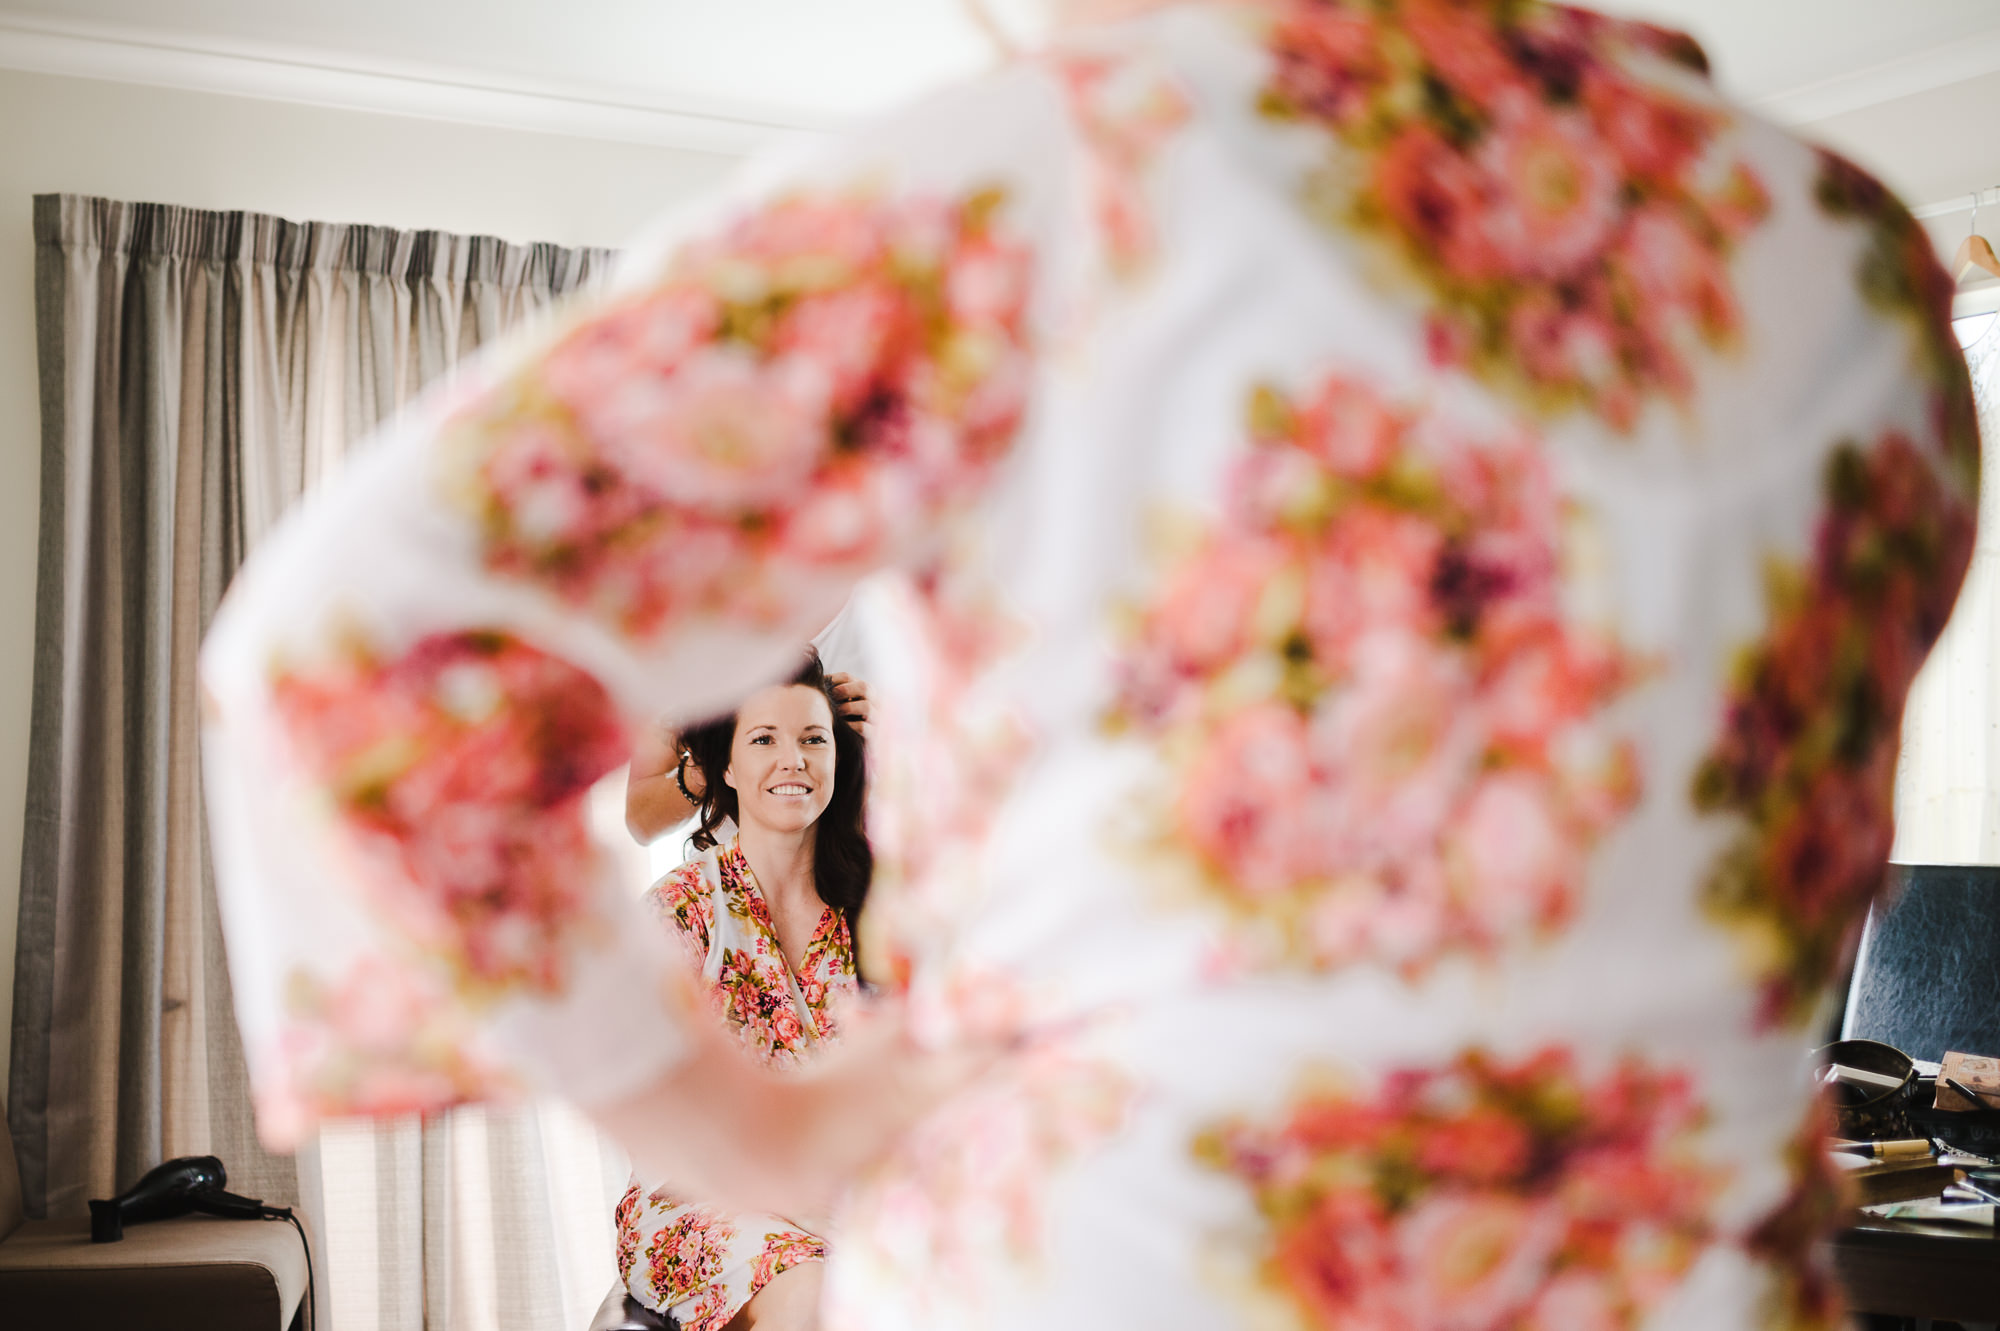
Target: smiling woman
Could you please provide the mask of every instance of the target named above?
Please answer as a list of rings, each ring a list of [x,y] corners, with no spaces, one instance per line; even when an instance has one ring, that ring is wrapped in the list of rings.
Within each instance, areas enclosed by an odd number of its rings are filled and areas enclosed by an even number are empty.
[[[861,737],[839,712],[835,689],[814,652],[790,681],[751,694],[734,713],[689,730],[681,739],[704,781],[694,856],[653,888],[648,899],[688,949],[715,1005],[747,1046],[775,1064],[793,1064],[835,1037],[838,1003],[859,987],[852,941],[872,870],[872,857],[862,826],[865,767]],[[627,1291],[650,1307],[671,1313],[684,1331],[716,1331],[726,1325],[777,1328],[808,1325],[818,1300],[825,1243],[810,1228],[776,1216],[724,1212],[634,1180],[617,1210],[618,1268]]]
[[[681,742],[703,781],[693,845],[703,852],[723,845],[735,834],[774,910],[782,897],[790,910],[795,894],[809,912],[808,931],[818,922],[822,905],[838,913],[851,934],[856,930],[873,869],[873,857],[864,828],[865,784],[864,733],[853,710],[843,705],[839,676],[828,676],[816,650],[808,648],[806,660],[789,682],[754,694],[734,713],[688,730]]]

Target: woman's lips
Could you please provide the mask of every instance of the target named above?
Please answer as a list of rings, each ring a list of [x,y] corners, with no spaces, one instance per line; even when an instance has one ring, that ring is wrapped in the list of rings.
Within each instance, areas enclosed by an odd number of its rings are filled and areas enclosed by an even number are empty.
[[[782,783],[766,789],[768,793],[780,796],[805,796],[811,794],[811,788],[805,785],[797,783]]]

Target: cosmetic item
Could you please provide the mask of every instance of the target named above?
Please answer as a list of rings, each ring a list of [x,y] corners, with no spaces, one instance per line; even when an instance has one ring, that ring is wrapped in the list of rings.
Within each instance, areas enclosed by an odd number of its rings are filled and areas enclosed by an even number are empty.
[[[1983,1166],[1967,1169],[1961,1186],[1991,1202],[2000,1203],[2000,1168]]]
[[[1903,1078],[1835,1063],[1823,1068],[1818,1075],[1821,1084],[1836,1084],[1858,1088],[1869,1095],[1884,1090],[1894,1090],[1902,1086]]]
[[[1878,1160],[1890,1160],[1928,1158],[1934,1154],[1933,1143],[1926,1137],[1877,1141],[1852,1141],[1836,1139],[1829,1142],[1829,1149],[1842,1154],[1855,1155]]]
[[[1906,1138],[1914,1136],[1908,1112],[1916,1105],[1920,1087],[1911,1058],[1892,1046],[1863,1038],[1838,1041],[1815,1052],[1813,1062],[1815,1079],[1824,1087],[1839,1136],[1850,1139]]]
[[[2000,1109],[2000,1059],[1957,1052],[1946,1052],[1938,1076],[1934,1107],[1940,1110],[1963,1112],[1978,1109]]]

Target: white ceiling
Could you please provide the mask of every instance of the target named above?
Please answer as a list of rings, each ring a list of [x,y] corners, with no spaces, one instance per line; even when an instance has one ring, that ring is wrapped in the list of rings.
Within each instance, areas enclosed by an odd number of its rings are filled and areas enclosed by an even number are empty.
[[[928,83],[978,67],[989,49],[953,0],[336,0],[10,0],[10,12],[244,47],[255,46],[465,72],[597,90],[607,98],[728,111],[780,123],[810,124],[860,113],[903,97]]]
[[[986,63],[992,54],[958,0],[141,0],[0,0],[0,35],[32,30],[146,49],[259,59],[300,70],[411,78],[441,86],[548,93],[573,103],[682,112],[772,125],[821,126],[879,107]],[[1682,27],[1704,42],[1724,85],[1792,123],[1833,123],[1918,204],[1999,182],[2000,130],[2000,0],[1600,0],[1602,7]],[[1925,96],[1955,89],[1927,113]],[[33,64],[0,50],[0,63]],[[147,66],[136,56],[117,68]],[[1954,133],[1966,143],[1939,145]]]
[[[1687,31],[1704,43],[1720,79],[1737,95],[1754,100],[1797,93],[1819,83],[2000,32],[2000,0],[1598,0],[1597,9],[1651,19]]]

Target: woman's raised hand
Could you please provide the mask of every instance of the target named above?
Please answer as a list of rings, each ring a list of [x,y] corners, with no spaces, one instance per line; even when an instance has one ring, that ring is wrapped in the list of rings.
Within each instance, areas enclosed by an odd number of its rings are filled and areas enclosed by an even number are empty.
[[[846,672],[832,672],[825,676],[839,704],[839,714],[865,741],[868,737],[868,722],[870,714],[870,701],[866,681]]]
[[[658,1080],[624,1100],[597,1105],[590,1115],[628,1151],[640,1176],[659,1179],[729,1209],[791,1215],[826,1213],[847,1183],[883,1157],[914,1124],[990,1068],[1001,1052],[998,1048],[943,1052],[923,1050],[911,1039],[900,1007],[891,1002],[845,1012],[842,1040],[804,1072],[775,1073],[756,1063],[720,1025],[693,1023],[694,1053]]]

